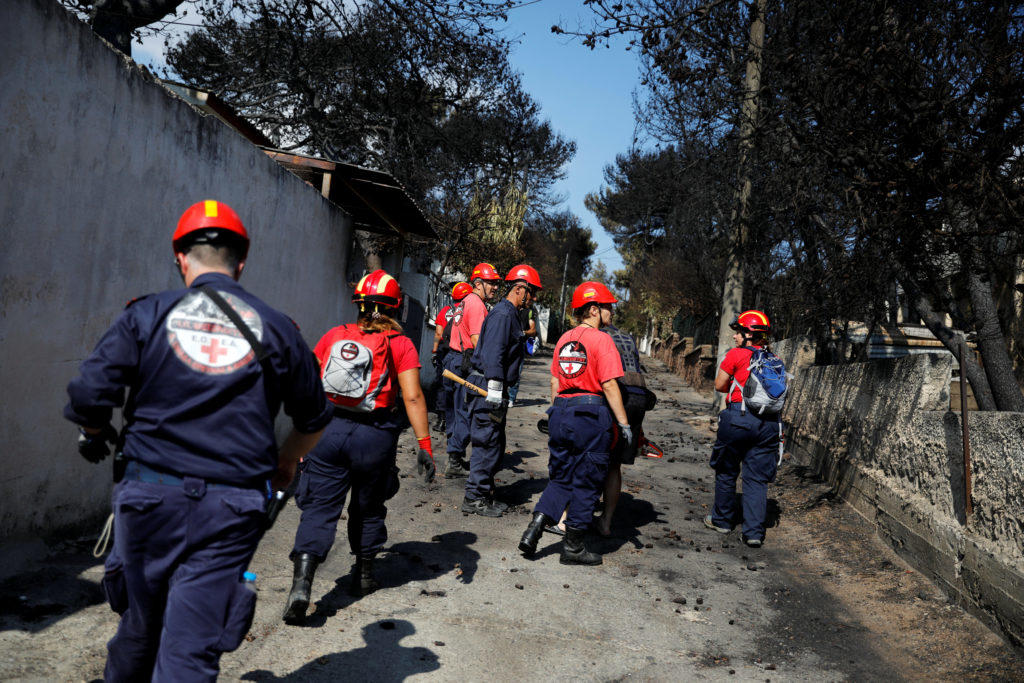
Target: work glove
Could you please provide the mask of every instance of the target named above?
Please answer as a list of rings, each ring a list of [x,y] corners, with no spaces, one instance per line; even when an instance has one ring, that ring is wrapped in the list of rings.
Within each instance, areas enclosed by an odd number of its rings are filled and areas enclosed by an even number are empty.
[[[434,480],[436,470],[436,465],[433,457],[431,439],[429,435],[418,439],[419,449],[417,459],[417,471],[427,484]]]
[[[499,380],[488,380],[487,385],[487,395],[485,399],[486,402],[493,407],[497,407],[501,405],[503,401],[503,383]]]
[[[97,434],[87,434],[84,429],[80,428],[80,435],[78,441],[78,450],[80,455],[88,461],[95,464],[100,462],[111,453],[110,445],[116,443],[118,435],[115,429],[109,423]]]
[[[619,438],[622,439],[624,451],[628,453],[635,452],[637,445],[634,434],[631,427],[627,424],[620,424],[618,426],[620,433]]]

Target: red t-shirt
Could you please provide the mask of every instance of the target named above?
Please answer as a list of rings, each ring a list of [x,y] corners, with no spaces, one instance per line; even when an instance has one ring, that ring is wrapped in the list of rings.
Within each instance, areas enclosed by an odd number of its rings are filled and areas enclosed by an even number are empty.
[[[451,348],[457,351],[463,351],[475,348],[470,335],[479,335],[481,330],[483,321],[487,314],[487,309],[483,301],[474,291],[468,295],[458,304],[453,308],[451,322],[453,326],[451,336]]]
[[[453,306],[446,306],[440,310],[434,321],[435,327],[440,328],[443,332],[443,330],[452,318],[453,310]]]
[[[732,376],[739,385],[739,389],[732,384],[728,394],[728,403],[738,403],[742,401],[742,388],[749,377],[749,364],[754,348],[763,348],[759,346],[750,345],[745,347],[738,347],[728,350],[719,368]]]
[[[388,367],[388,377],[374,404],[374,409],[394,407],[399,389],[397,374],[408,370],[420,368],[419,355],[410,339],[404,335],[398,334],[391,337],[389,343],[390,352],[387,359]],[[331,350],[335,343],[341,339],[351,337],[345,332],[346,324],[331,329],[321,338],[313,350],[322,368],[330,358]],[[367,338],[385,333],[364,333],[360,330],[360,335]],[[363,344],[372,348],[373,344],[367,342]]]
[[[565,332],[557,342],[551,367],[552,375],[559,380],[559,392],[563,395],[574,395],[582,393],[591,393],[603,395],[602,383],[623,376],[623,370],[619,353],[610,335],[592,327],[582,325]]]

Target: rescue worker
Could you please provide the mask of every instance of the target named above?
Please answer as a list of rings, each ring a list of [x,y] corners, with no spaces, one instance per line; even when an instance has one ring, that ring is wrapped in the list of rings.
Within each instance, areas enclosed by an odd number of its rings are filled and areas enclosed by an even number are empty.
[[[752,411],[743,409],[743,388],[750,374],[749,363],[754,349],[766,348],[771,330],[770,321],[762,311],[749,310],[740,314],[730,326],[734,331],[733,339],[736,347],[726,353],[715,377],[715,390],[727,394],[726,408],[719,415],[717,438],[712,450],[710,465],[716,471],[714,506],[711,514],[704,518],[704,525],[721,534],[730,533],[739,518],[736,502],[736,482],[742,468],[742,541],[751,548],[761,548],[765,537],[765,523],[767,508],[767,484],[775,480],[781,434],[778,414],[757,415]]]
[[[454,383],[442,377],[445,359],[450,350],[451,329],[450,324],[453,313],[454,305],[466,297],[472,290],[471,286],[465,282],[459,282],[454,285],[451,293],[453,304],[443,307],[435,318],[434,325],[435,332],[432,350],[432,363],[435,369],[437,378],[437,393],[435,406],[439,419],[438,428],[446,433],[450,439],[454,392]]]
[[[519,312],[520,320],[523,328],[524,334],[527,338],[526,343],[526,347],[527,355],[533,355],[537,342],[536,310],[533,303]],[[514,407],[521,383],[518,381],[508,389],[509,396],[508,405],[509,408]]]
[[[242,578],[261,536],[270,480],[280,490],[291,481],[297,461],[315,444],[332,414],[321,387],[315,361],[295,324],[238,285],[249,247],[248,233],[238,215],[222,201],[206,200],[189,207],[180,218],[172,239],[175,262],[186,287],[133,299],[82,365],[80,375],[69,384],[65,417],[80,426],[79,451],[89,461],[98,462],[109,454],[108,443],[117,437],[110,423],[113,408],[124,405],[123,454],[127,461],[123,478],[113,491],[114,543],[102,584],[112,606],[123,615],[116,634],[108,644],[105,681],[166,680],[216,680],[221,654],[238,648],[251,624],[257,594]],[[278,451],[274,435],[274,418],[282,404],[295,427]]]
[[[632,449],[627,449],[625,441],[619,440],[612,450],[608,475],[605,482],[603,508],[596,530],[603,536],[610,536],[612,519],[620,495],[622,479],[622,464],[634,464],[643,434],[642,422],[647,411],[654,407],[657,398],[647,387],[636,343],[632,335],[612,325],[612,311],[604,307],[602,311],[602,327],[612,338],[623,366],[623,377],[618,380],[620,391],[629,425],[636,438]]]
[[[445,360],[445,368],[464,379],[469,375],[471,357],[478,340],[487,309],[485,302],[491,299],[497,290],[500,276],[490,263],[479,263],[473,269],[470,276],[472,292],[453,308],[450,350]],[[466,455],[470,440],[469,409],[465,387],[455,384],[453,399],[453,422],[447,442],[448,461],[445,473],[446,478],[459,478],[468,476],[469,466]]]
[[[601,329],[604,311],[610,311],[617,298],[600,282],[586,281],[576,288],[572,299],[573,315],[578,324],[560,337],[554,348],[551,385],[552,405],[547,412],[549,419],[549,482],[535,508],[533,517],[517,546],[527,556],[534,554],[544,527],[551,525],[566,511],[565,534],[560,559],[563,564],[597,565],[602,563],[601,556],[587,549],[584,538],[606,478],[610,451],[616,438],[623,440],[628,448],[635,448],[634,435],[628,423],[617,380],[623,376],[622,364],[612,338]]]
[[[525,355],[525,337],[519,315],[520,311],[529,305],[542,287],[538,272],[530,265],[522,264],[511,268],[505,279],[508,284],[506,295],[486,316],[471,360],[472,372],[467,379],[471,384],[486,389],[486,397],[478,394],[467,395],[469,407],[469,420],[472,448],[469,474],[466,485],[461,511],[490,517],[500,517],[507,507],[504,503],[493,500],[494,488],[494,475],[499,468],[505,449],[505,427],[507,411],[508,389],[518,381]]]
[[[351,490],[348,512],[349,547],[356,558],[352,574],[351,594],[362,596],[378,588],[373,573],[373,560],[386,541],[386,501],[397,493],[399,484],[396,456],[398,436],[404,425],[396,407],[399,391],[419,446],[418,471],[429,482],[434,478],[434,466],[425,401],[420,385],[418,351],[391,314],[400,307],[402,294],[398,282],[381,269],[364,276],[356,286],[353,301],[360,307],[357,322],[329,329],[313,350],[321,365],[323,386],[335,412],[320,442],[303,461],[295,500],[302,513],[290,557],[294,564],[293,583],[282,618],[289,623],[302,622],[310,601],[311,586],[316,569],[332,547],[347,493]]]

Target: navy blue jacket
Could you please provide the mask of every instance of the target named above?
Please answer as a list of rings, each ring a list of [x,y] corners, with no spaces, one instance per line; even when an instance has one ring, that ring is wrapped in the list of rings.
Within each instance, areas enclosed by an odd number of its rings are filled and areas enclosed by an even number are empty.
[[[507,387],[518,382],[525,353],[525,336],[523,331],[518,309],[506,299],[501,299],[488,314],[484,320],[477,345],[471,359],[473,370],[488,380],[501,380]]]
[[[210,273],[199,276],[188,289],[171,290],[132,301],[81,365],[81,374],[68,385],[69,402],[63,411],[66,418],[82,426],[100,427],[110,422],[113,409],[124,404],[125,432],[124,453],[130,458],[174,474],[245,486],[270,477],[278,464],[273,421],[282,403],[296,430],[307,433],[319,431],[331,420],[332,412],[323,391],[317,362],[293,321],[253,296],[227,275]],[[212,286],[235,308],[267,350],[276,376],[269,386],[252,349],[223,312],[197,289],[204,284]]]

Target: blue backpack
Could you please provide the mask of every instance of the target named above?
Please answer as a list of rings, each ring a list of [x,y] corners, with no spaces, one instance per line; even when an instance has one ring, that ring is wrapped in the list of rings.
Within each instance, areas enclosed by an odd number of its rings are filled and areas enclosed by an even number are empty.
[[[733,386],[741,389],[742,397],[741,410],[745,412],[747,408],[759,415],[769,414],[774,415],[780,413],[783,407],[787,391],[787,382],[788,374],[781,360],[769,350],[754,348],[749,363],[750,374],[746,382],[742,387],[733,378]]]

